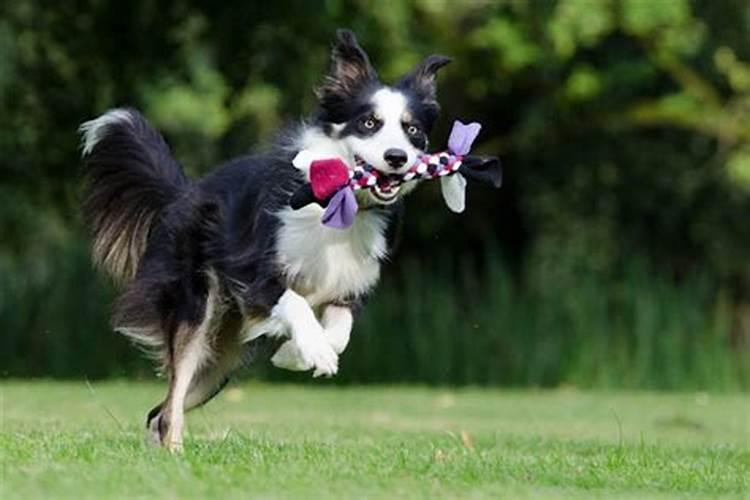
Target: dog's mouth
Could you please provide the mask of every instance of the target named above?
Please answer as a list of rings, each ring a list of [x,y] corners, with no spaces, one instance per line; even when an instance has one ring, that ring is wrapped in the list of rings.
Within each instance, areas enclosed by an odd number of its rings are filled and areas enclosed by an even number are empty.
[[[400,186],[384,187],[376,185],[371,188],[369,192],[373,199],[377,202],[383,204],[389,204],[394,202],[397,198],[400,190]]]
[[[401,187],[396,181],[400,180],[400,176],[384,172],[369,164],[357,154],[354,157],[357,166],[373,172],[377,172],[378,178],[377,183],[367,190],[370,197],[375,203],[383,205],[391,204],[397,200]]]

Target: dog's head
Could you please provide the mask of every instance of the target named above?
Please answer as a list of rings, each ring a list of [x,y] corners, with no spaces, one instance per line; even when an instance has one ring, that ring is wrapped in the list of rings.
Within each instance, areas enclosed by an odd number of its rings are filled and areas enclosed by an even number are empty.
[[[318,118],[323,125],[326,135],[340,144],[352,159],[363,161],[386,174],[404,173],[428,147],[428,137],[440,110],[436,98],[436,78],[438,70],[450,62],[449,58],[438,55],[429,56],[392,86],[381,83],[365,52],[359,45],[354,34],[347,30],[339,30],[332,50],[330,71],[317,91],[320,107]],[[397,189],[386,194],[375,190],[368,190],[375,203],[386,204],[395,201],[401,193]]]

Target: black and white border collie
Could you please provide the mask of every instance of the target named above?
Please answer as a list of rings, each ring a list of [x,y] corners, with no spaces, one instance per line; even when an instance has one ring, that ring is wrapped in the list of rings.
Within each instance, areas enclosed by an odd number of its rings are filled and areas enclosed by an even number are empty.
[[[407,184],[394,193],[358,192],[359,213],[349,229],[331,229],[320,224],[322,210],[316,203],[295,211],[289,207],[290,195],[307,180],[307,165],[292,165],[296,155],[303,150],[322,158],[340,157],[353,166],[357,157],[385,173],[404,172],[427,147],[428,135],[440,111],[436,99],[436,72],[450,61],[444,56],[431,55],[393,86],[382,84],[352,32],[340,29],[333,45],[331,68],[317,92],[320,107],[310,120],[283,135],[269,151],[232,160],[199,180],[188,179],[159,133],[134,109],[113,109],[81,126],[86,182],[82,212],[93,233],[93,261],[123,286],[113,314],[113,328],[154,351],[170,381],[167,396],[146,417],[150,438],[173,451],[181,450],[185,412],[208,401],[222,389],[234,369],[260,355],[271,356],[277,366],[312,371],[314,376],[333,376],[338,370],[338,357],[348,343],[353,320],[380,276],[380,265],[387,256],[401,213],[403,195],[411,188]]]

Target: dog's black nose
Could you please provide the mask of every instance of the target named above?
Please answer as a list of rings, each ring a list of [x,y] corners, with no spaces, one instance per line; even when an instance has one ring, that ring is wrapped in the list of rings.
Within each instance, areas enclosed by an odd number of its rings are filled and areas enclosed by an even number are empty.
[[[392,148],[385,151],[384,156],[386,163],[390,166],[395,169],[399,168],[405,164],[407,160],[407,153],[400,149]]]

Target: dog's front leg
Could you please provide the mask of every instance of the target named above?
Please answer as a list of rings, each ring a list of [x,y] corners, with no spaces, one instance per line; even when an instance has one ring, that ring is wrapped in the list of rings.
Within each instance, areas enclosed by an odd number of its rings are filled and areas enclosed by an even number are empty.
[[[272,359],[273,364],[279,367],[294,370],[303,370],[314,369],[313,376],[317,377],[322,375],[329,376],[336,375],[338,368],[338,355],[325,337],[323,328],[316,318],[314,312],[304,297],[291,290],[286,290],[279,299],[272,311],[271,315],[279,320],[289,331],[291,339],[280,347]]]
[[[331,304],[325,307],[323,313],[321,322],[324,329],[324,334],[328,342],[337,354],[341,354],[346,348],[348,344],[353,323],[353,316],[350,307]]]

